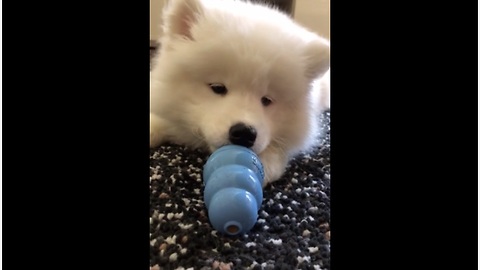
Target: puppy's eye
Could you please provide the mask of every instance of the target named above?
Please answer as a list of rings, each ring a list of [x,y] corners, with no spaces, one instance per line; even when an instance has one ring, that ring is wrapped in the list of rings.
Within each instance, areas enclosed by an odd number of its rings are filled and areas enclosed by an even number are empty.
[[[212,89],[214,93],[221,95],[225,95],[228,91],[226,87],[222,84],[218,83],[212,83],[208,84],[211,89]]]
[[[261,99],[262,105],[266,107],[267,106],[271,105],[273,101],[272,100],[271,98],[264,96],[266,97],[262,97]]]

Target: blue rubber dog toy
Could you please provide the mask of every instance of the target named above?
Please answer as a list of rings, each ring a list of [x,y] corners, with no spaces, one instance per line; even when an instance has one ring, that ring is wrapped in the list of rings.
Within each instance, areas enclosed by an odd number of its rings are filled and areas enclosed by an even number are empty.
[[[208,159],[204,166],[203,177],[205,185],[204,194],[204,198],[210,221],[213,227],[218,231],[231,236],[245,233],[251,230],[257,221],[259,211],[263,198],[263,192],[262,187],[264,179],[264,170],[259,158],[253,151],[245,147],[234,145],[227,145],[216,150]]]

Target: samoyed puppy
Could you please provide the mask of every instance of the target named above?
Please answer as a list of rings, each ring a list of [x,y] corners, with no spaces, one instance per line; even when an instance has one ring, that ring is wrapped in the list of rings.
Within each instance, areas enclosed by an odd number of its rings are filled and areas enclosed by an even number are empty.
[[[310,150],[319,132],[318,117],[322,110],[329,108],[329,42],[296,23],[288,16],[270,7],[245,1],[225,0],[174,0],[168,2],[163,11],[163,35],[160,41],[161,47],[152,63],[150,98],[150,147],[154,148],[167,141],[196,148],[204,148],[212,152],[225,144],[235,144],[250,148],[259,155],[265,169],[264,186],[281,177],[290,159],[301,152]]]

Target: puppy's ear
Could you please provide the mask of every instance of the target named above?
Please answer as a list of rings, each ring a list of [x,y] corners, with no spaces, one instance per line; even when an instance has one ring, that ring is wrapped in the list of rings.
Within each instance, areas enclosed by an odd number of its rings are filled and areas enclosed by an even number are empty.
[[[178,36],[189,39],[193,39],[191,33],[191,29],[198,19],[203,13],[203,8],[202,4],[200,0],[169,0],[166,6],[163,11],[163,33],[170,37],[174,37]]]
[[[315,79],[321,76],[330,69],[330,45],[328,41],[322,38],[316,38],[308,42],[305,48],[304,54],[306,65],[306,74],[307,78],[311,79]]]

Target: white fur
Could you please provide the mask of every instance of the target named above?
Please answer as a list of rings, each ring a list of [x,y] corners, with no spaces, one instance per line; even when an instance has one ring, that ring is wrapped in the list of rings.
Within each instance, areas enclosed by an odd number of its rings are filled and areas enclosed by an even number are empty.
[[[160,41],[161,49],[154,61],[151,74],[150,107],[150,147],[155,147],[166,141],[214,150],[228,143],[229,128],[240,121],[256,128],[257,137],[252,149],[259,154],[266,173],[265,185],[281,177],[290,158],[302,151],[308,150],[312,145],[319,131],[317,117],[320,111],[329,107],[329,42],[295,23],[291,18],[273,9],[260,5],[241,1],[225,0],[172,0],[164,10],[163,36]],[[216,94],[209,87],[208,83],[223,83],[229,92],[224,96]],[[274,101],[270,106],[263,106],[260,99],[265,96]]]

